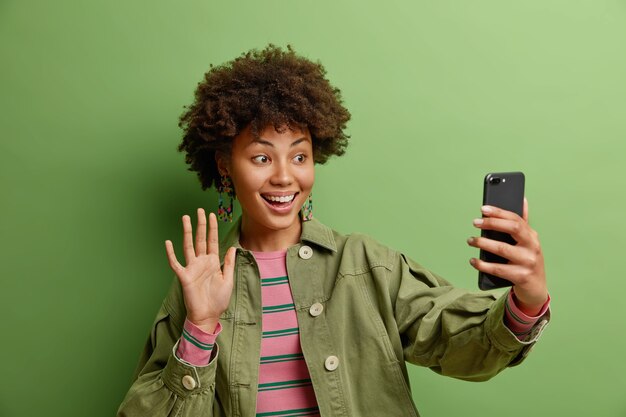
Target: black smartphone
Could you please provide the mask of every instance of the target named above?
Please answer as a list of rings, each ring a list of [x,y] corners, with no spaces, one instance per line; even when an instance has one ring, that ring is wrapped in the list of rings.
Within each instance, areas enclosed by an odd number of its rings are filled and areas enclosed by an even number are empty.
[[[505,173],[490,173],[486,175],[484,179],[483,198],[483,205],[489,205],[494,206],[517,213],[519,216],[523,216],[523,205],[525,181],[525,175],[521,172],[507,172]],[[488,290],[510,286],[513,284],[507,280],[488,274],[479,271],[479,278],[478,282],[480,290]],[[514,245],[517,243],[509,234],[490,230],[481,230],[481,236],[491,239],[505,242]],[[480,252],[480,259],[487,262],[496,263],[508,263],[508,260],[499,256],[481,249]]]

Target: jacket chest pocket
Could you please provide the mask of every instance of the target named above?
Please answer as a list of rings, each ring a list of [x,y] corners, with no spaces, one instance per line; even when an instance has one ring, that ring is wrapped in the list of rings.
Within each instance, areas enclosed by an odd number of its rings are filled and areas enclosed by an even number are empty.
[[[339,340],[344,348],[346,356],[356,361],[370,358],[383,363],[395,363],[400,362],[394,351],[390,338],[390,331],[395,322],[392,313],[389,309],[392,304],[382,295],[378,294],[371,274],[365,273],[357,275],[347,275],[338,279],[328,304],[328,318],[333,340]]]

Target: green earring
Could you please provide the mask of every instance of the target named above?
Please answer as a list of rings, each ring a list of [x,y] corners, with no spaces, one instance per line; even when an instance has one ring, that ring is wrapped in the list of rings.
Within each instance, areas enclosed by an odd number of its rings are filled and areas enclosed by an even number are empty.
[[[312,219],[313,217],[313,210],[312,193],[310,193],[307,200],[301,209],[301,215],[302,221],[308,221]]]
[[[221,176],[220,184],[217,188],[218,194],[218,211],[217,216],[220,221],[227,222],[232,222],[234,191],[230,177],[226,176]],[[229,205],[225,207],[223,194],[226,194],[229,199]]]

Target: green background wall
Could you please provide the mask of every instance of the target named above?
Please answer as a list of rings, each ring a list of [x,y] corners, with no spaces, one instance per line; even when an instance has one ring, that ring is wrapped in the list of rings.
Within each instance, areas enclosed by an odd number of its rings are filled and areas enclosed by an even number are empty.
[[[467,262],[477,252],[464,243],[475,232],[470,221],[479,214],[483,175],[489,171],[522,170],[526,173],[531,222],[542,238],[553,303],[553,320],[528,361],[483,384],[446,379],[426,369],[410,367],[414,398],[423,416],[626,416],[626,349],[624,252],[626,187],[626,4],[623,0],[429,1],[169,1],[0,1],[0,7],[0,179],[1,351],[0,416],[112,416],[122,399],[154,315],[171,281],[162,241],[171,238],[180,246],[180,216],[201,207],[216,209],[216,194],[202,191],[175,148],[181,136],[176,121],[209,64],[226,61],[251,48],[291,43],[299,53],[324,62],[330,79],[341,89],[352,115],[349,153],[319,168],[314,192],[316,216],[341,232],[364,232],[407,254],[462,287],[476,288],[476,275]]]

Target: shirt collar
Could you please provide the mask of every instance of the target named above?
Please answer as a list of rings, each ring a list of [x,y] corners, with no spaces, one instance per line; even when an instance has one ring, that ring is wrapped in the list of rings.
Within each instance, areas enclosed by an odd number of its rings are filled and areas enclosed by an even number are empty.
[[[337,248],[332,229],[331,229],[314,218],[310,220],[302,222],[302,231],[300,241],[305,242],[312,243],[334,252],[336,252]],[[234,224],[220,245],[220,256],[223,260],[225,253],[229,247],[234,247],[238,249],[242,249],[239,240],[241,224],[241,215]]]

